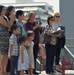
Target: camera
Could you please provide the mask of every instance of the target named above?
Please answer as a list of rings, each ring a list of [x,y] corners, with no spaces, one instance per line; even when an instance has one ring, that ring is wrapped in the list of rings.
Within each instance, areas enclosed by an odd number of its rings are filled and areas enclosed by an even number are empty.
[[[43,24],[41,23],[43,22],[39,21],[39,25]]]
[[[36,21],[36,25],[37,24],[41,25],[43,23],[40,21]]]

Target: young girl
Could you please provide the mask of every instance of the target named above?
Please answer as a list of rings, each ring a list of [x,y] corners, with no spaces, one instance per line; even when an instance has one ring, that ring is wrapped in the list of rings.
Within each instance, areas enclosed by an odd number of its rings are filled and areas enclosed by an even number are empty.
[[[20,51],[19,55],[18,64],[18,71],[20,71],[20,75],[24,75],[24,70],[28,70],[28,63],[29,65],[28,61],[29,63],[28,55],[27,51],[25,45],[26,47],[27,42],[27,38],[23,36],[19,38],[20,48],[19,52]]]
[[[27,31],[28,43],[29,49],[26,51],[28,51],[29,59],[29,64],[28,75],[33,75],[34,63],[34,62],[33,49],[34,44],[32,40],[34,39],[34,32],[32,31]]]

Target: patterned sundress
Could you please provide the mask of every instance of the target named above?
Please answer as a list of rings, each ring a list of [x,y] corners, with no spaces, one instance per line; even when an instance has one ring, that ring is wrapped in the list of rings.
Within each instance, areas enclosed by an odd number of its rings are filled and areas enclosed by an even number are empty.
[[[29,63],[29,59],[28,54],[26,48],[23,53],[23,58],[24,62],[22,63],[20,58],[20,54],[19,56],[18,63],[18,71],[23,70],[28,70]],[[20,47],[21,49],[21,46]]]
[[[3,54],[8,54],[9,41],[9,37],[10,37],[9,33],[6,27],[1,24],[0,25],[0,53]]]

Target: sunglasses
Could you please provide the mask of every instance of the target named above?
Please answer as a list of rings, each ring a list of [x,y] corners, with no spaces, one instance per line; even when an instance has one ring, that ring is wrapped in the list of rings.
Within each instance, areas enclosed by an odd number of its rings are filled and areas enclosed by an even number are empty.
[[[60,16],[55,16],[56,18],[60,18]]]

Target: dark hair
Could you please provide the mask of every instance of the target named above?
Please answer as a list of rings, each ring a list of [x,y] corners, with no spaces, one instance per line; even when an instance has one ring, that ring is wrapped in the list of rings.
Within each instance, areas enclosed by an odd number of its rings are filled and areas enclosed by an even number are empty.
[[[6,16],[9,17],[10,13],[14,7],[15,6],[8,6],[6,12]]]
[[[47,18],[47,22],[49,26],[50,25],[49,22],[50,19],[55,18],[51,15]]]
[[[19,39],[19,44],[21,44],[24,40],[24,43],[27,39],[27,37],[25,36],[21,36]]]
[[[2,11],[3,10],[4,6],[0,5],[0,16]]]
[[[11,26],[11,31],[13,34],[13,30],[15,30],[19,27],[18,26],[14,24],[14,25]]]
[[[33,35],[35,33],[33,31],[29,30],[27,32],[27,37],[29,37]]]
[[[16,13],[16,17],[18,20],[18,16],[21,16],[24,12],[22,10],[18,10]]]

